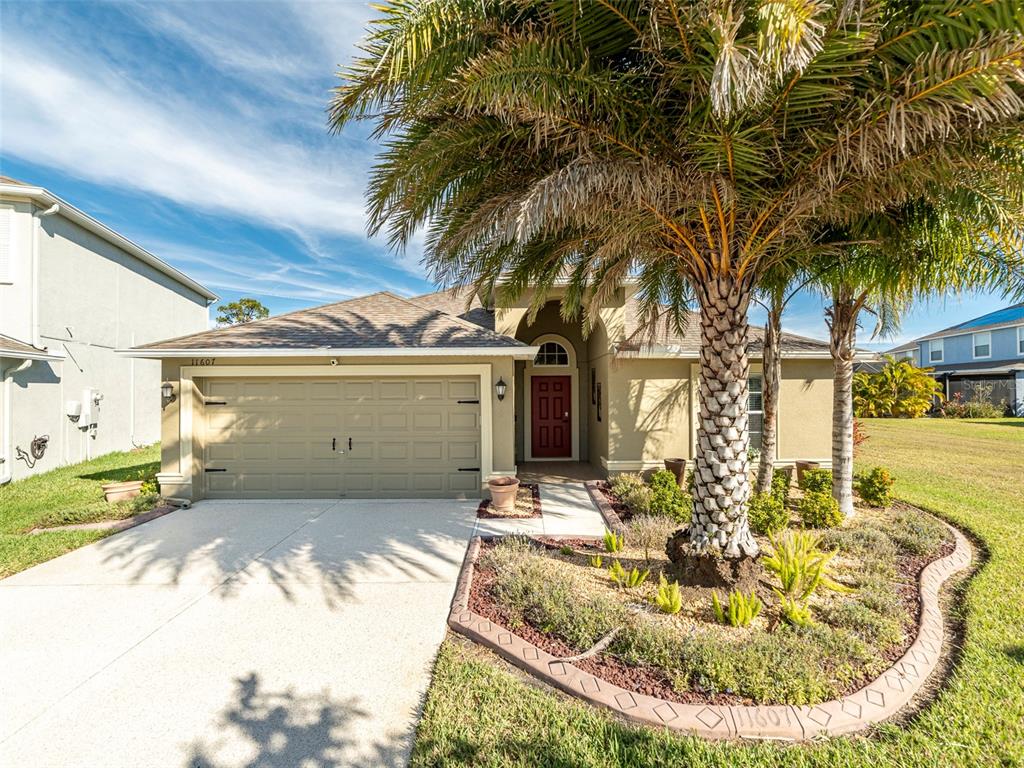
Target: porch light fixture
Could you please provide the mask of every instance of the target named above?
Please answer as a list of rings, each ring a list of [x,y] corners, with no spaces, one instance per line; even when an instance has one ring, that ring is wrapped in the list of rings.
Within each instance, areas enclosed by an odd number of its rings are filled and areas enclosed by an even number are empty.
[[[497,397],[499,401],[503,401],[507,390],[507,384],[506,384],[501,377],[495,385]]]
[[[160,389],[162,401],[165,406],[176,400],[173,389],[173,383],[164,381],[161,385],[161,389]]]

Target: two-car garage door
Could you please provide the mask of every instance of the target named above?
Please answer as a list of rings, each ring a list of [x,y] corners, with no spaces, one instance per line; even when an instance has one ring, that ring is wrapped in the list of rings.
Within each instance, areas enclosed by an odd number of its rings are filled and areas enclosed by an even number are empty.
[[[200,438],[205,497],[212,498],[378,498],[478,496],[481,478],[479,381],[476,377],[322,378],[209,378],[199,382],[203,397]]]

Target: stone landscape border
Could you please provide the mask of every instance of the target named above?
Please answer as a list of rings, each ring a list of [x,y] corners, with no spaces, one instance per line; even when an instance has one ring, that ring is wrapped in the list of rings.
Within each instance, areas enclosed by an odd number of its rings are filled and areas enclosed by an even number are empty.
[[[738,738],[800,741],[855,732],[892,717],[906,706],[940,664],[944,639],[944,620],[939,601],[941,587],[950,576],[971,566],[972,548],[963,533],[948,524],[956,542],[953,552],[927,565],[921,573],[919,588],[922,615],[916,639],[903,656],[876,679],[851,695],[812,706],[772,705],[723,705],[683,704],[629,691],[584,671],[540,649],[504,627],[469,610],[469,598],[475,564],[481,550],[481,537],[474,537],[469,544],[457,585],[448,622],[451,629],[485,646],[551,686],[596,705],[607,707],[628,720],[647,725],[664,727],[712,739]]]
[[[600,487],[601,481],[591,480],[585,482],[585,486],[593,502],[603,519],[607,528],[612,531],[618,534],[624,532],[626,528],[625,524],[609,502]]]
[[[141,525],[175,511],[180,507],[165,504],[131,517],[113,521],[100,521],[91,523],[73,524],[43,528],[33,528],[29,534],[36,535],[53,531],[92,530],[101,530],[116,533]]]

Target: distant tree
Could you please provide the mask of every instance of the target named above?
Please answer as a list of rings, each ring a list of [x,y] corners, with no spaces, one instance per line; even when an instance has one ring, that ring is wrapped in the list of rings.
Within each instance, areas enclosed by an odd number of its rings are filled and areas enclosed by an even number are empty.
[[[227,326],[246,323],[268,317],[269,309],[256,299],[250,298],[241,298],[237,300],[217,307],[218,314],[216,321],[219,326]]]

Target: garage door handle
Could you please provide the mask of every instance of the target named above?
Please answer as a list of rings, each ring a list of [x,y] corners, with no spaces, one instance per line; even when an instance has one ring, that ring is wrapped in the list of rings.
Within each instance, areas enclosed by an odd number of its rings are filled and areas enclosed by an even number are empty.
[[[336,438],[332,438],[332,451],[335,451],[336,449]]]
[[[458,399],[457,404],[478,404],[481,402],[477,399],[473,399],[471,400],[459,400]]]
[[[468,468],[458,468],[458,470],[456,471],[463,472],[479,472],[481,468],[477,467],[472,467]]]
[[[215,472],[225,472],[228,470],[225,468],[206,468],[205,467],[204,472],[208,473]]]

